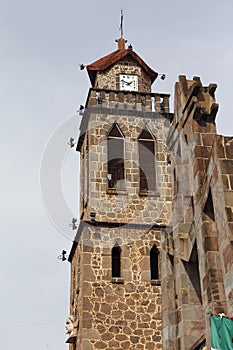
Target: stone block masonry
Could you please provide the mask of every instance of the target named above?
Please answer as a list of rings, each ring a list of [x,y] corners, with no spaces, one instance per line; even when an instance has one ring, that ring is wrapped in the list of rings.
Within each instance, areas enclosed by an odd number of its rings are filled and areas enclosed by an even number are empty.
[[[118,109],[100,108],[93,109],[89,107],[87,114],[89,129],[86,131],[81,150],[81,161],[83,165],[81,168],[81,218],[84,220],[89,220],[91,211],[96,213],[96,221],[126,223],[144,223],[148,224],[161,223],[169,223],[171,210],[171,189],[170,166],[168,160],[168,152],[166,146],[166,139],[168,132],[169,124],[169,120],[162,115],[154,112],[138,112],[127,110],[119,111]],[[112,126],[117,118],[119,126],[124,136],[124,147],[125,181],[123,188],[119,189],[108,191],[107,164],[107,135]],[[150,192],[145,196],[140,195],[139,190],[140,167],[138,149],[138,137],[146,126],[155,137],[155,162],[156,182],[154,190]]]
[[[82,230],[82,238],[78,244],[73,259],[71,278],[72,283],[71,290],[76,292],[71,295],[71,314],[78,314],[79,320],[78,335],[77,340],[78,348],[82,350],[91,349],[162,349],[162,332],[160,271],[157,280],[151,280],[150,251],[154,244],[160,249],[160,237],[163,233],[161,229],[138,230],[127,228],[108,228],[86,225]],[[121,248],[121,278],[112,278],[111,247],[117,242]],[[139,237],[122,246],[122,238],[127,234],[131,237]],[[159,256],[159,269],[161,269],[161,262]],[[82,248],[82,255],[78,253]],[[78,254],[80,259],[76,260]]]
[[[232,166],[232,138],[227,138],[216,134],[215,118],[218,108],[215,99],[214,92],[216,88],[216,84],[211,84],[207,87],[203,87],[198,76],[188,81],[185,76],[180,76],[175,91],[175,111],[174,120],[176,132],[171,130],[169,140],[172,161],[173,187],[173,209],[177,199],[177,192],[181,187],[179,201],[181,205],[173,211],[173,215],[183,211],[182,219],[177,225],[173,226],[172,239],[168,235],[163,244],[166,263],[163,267],[162,280],[162,286],[167,287],[162,304],[163,309],[164,349],[199,349],[205,347],[210,348],[209,329],[209,319],[205,312],[210,311],[216,314],[223,312],[227,315],[232,315],[232,258],[233,254],[231,240],[232,236],[231,215],[233,202],[231,182]],[[184,204],[187,197],[190,203],[188,215]],[[184,166],[186,170],[186,179],[182,182]],[[188,197],[186,191],[189,187]]]
[[[134,59],[128,57],[124,59],[121,59],[118,63],[111,67],[101,72],[98,72],[97,74],[95,86],[96,88],[105,89],[115,90],[119,90],[119,74],[130,74],[139,76],[139,82],[138,91],[149,92],[151,91],[151,80],[146,73],[141,67],[140,65],[135,63]]]
[[[216,83],[205,87],[198,76],[189,81],[182,75],[175,86],[175,100],[174,117],[169,110],[169,94],[151,93],[151,84],[157,76],[139,57],[126,52],[123,45],[118,50],[88,66],[92,87],[89,92],[82,119],[77,149],[81,154],[80,209],[80,225],[70,254],[71,274],[70,313],[75,320],[75,335],[70,342],[70,350],[126,349],[131,350],[163,349],[168,350],[194,350],[210,348],[208,311],[233,316],[233,138],[217,135],[215,122],[218,106],[215,100]],[[138,91],[120,91],[119,74],[137,75],[138,81]],[[150,160],[149,173],[144,176],[143,167],[145,153]],[[116,148],[109,148],[109,138],[117,139]],[[153,157],[147,155],[149,149]],[[109,155],[113,155],[113,163]]]

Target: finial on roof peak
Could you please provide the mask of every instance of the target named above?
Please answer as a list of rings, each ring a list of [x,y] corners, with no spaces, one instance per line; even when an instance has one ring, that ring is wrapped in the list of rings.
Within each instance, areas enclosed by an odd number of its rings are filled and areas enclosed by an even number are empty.
[[[124,38],[120,38],[119,40],[118,38],[118,50],[124,50],[125,48],[125,43],[127,42]]]
[[[118,43],[118,50],[125,50],[125,43],[127,43],[127,40],[123,38],[118,39],[114,40]]]

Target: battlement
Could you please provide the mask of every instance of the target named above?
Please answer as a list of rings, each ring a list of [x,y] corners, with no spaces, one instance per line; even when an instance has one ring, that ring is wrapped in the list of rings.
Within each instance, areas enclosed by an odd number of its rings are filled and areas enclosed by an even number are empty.
[[[203,86],[201,81],[199,77],[193,77],[193,80],[187,80],[186,76],[180,75],[179,80],[175,85],[175,90],[174,113],[175,116],[174,121],[174,125],[179,122],[180,126],[184,125],[191,114],[193,117],[193,119],[199,120],[203,118],[208,116],[210,121],[211,119],[214,123],[218,109],[218,105],[215,101],[215,92],[217,85],[212,83],[207,86]]]
[[[170,113],[169,100],[170,94],[160,93],[134,92],[115,90],[92,88],[89,91],[86,103],[86,107],[91,107],[95,106],[100,105],[106,108],[128,109],[140,111],[153,111],[159,113],[168,114]]]

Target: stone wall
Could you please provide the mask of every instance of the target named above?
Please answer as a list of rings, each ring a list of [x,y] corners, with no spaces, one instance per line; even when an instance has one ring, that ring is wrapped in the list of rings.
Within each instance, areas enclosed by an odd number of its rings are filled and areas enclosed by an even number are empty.
[[[71,255],[71,314],[78,315],[79,323],[75,349],[82,350],[111,349],[143,349],[192,350],[210,347],[208,310],[215,314],[222,312],[232,317],[233,281],[233,138],[216,135],[215,119],[218,107],[215,101],[215,84],[204,87],[198,77],[188,80],[181,75],[175,89],[175,112],[173,124],[170,125],[169,110],[164,113],[151,112],[149,103],[138,102],[129,100],[131,93],[111,96],[108,91],[103,91],[105,98],[99,106],[92,90],[88,101],[95,101],[84,112],[79,147],[81,154],[81,223]],[[107,176],[107,136],[111,127],[116,121],[124,136],[125,164],[125,188],[108,189]],[[145,126],[155,138],[156,150],[156,189],[143,194],[139,192],[139,174],[138,138]],[[111,250],[116,243],[121,247],[121,275],[118,280],[111,277]],[[154,243],[160,251],[159,280],[153,281],[150,274],[150,251]]]
[[[229,137],[217,136],[215,144],[215,157],[213,157],[213,164],[218,165],[214,169],[214,182],[215,182],[213,194],[214,198],[214,206],[215,220],[217,223],[219,235],[218,236],[218,243],[220,256],[219,259],[222,262],[217,266],[221,268],[221,273],[223,276],[223,284],[219,293],[219,300],[226,301],[226,306],[225,311],[227,315],[233,315],[233,248],[232,244],[233,238],[233,181],[233,138]],[[218,161],[216,163],[216,157]]]
[[[129,56],[120,60],[115,64],[109,68],[103,71],[98,72],[96,77],[95,88],[115,90],[119,90],[119,74],[129,74],[138,76],[138,92],[151,92],[151,78],[143,69],[133,58]]]
[[[218,109],[214,94],[216,87],[215,83],[203,88],[199,78],[195,77],[191,80],[186,80],[185,76],[180,76],[175,91],[175,103],[174,128],[170,133],[169,140],[172,162],[173,188],[173,231],[168,233],[162,244],[164,259],[166,263],[163,267],[163,273],[162,286],[168,287],[163,297],[164,349],[196,349],[206,337],[206,347],[210,347],[209,330],[209,316],[205,316],[207,311],[217,314],[223,312],[227,315],[232,315],[232,305],[231,301],[232,289],[232,251],[231,237],[232,231],[231,223],[232,201],[232,190],[230,180],[233,167],[231,148],[232,139],[216,135],[215,117]]]
[[[143,101],[138,99],[139,93],[135,95],[138,101],[116,101],[119,95],[115,96],[114,107],[110,103],[111,98],[109,92],[102,89],[98,97],[105,97],[99,106],[92,90],[89,95],[82,122],[78,148],[81,154],[81,179],[80,183],[81,191],[81,206],[80,210],[81,222],[70,257],[71,265],[71,313],[78,316],[78,329],[76,343],[70,346],[79,350],[116,349],[162,349],[161,279],[162,254],[159,253],[159,275],[157,280],[151,280],[150,251],[154,244],[159,252],[161,251],[160,240],[165,234],[165,227],[169,224],[171,216],[171,185],[170,160],[166,144],[166,140],[170,126],[169,104],[168,95],[159,96],[155,98],[156,107],[163,113],[151,112],[151,101],[148,109],[144,108]],[[124,137],[124,150],[125,182],[123,186],[112,189],[108,189],[107,172],[107,134],[116,121]],[[139,188],[140,168],[138,150],[138,139],[145,127],[153,135],[155,142],[155,189],[142,193]],[[112,249],[117,242],[121,250],[121,278],[112,278]],[[128,92],[126,96],[130,97],[132,93]]]
[[[79,319],[77,342],[77,349],[81,350],[112,349],[162,349],[161,293],[160,279],[152,281],[150,273],[150,251],[154,243],[160,250],[160,236],[164,234],[162,229],[151,229],[147,232],[144,228],[138,230],[126,228],[108,228],[93,226],[87,224],[82,230],[80,242],[77,246],[75,254],[72,259],[72,269],[71,278],[73,282],[72,291],[76,290],[76,294],[71,294],[71,314],[77,314]],[[121,278],[117,280],[111,277],[111,249],[116,241],[121,247]],[[132,241],[128,240],[128,244],[123,244],[123,238],[128,235],[136,238]],[[81,279],[77,271],[81,272]],[[80,288],[76,288],[79,284]]]
[[[171,205],[171,182],[170,167],[168,153],[166,146],[166,141],[169,125],[169,121],[161,115],[157,113],[136,112],[132,111],[103,108],[92,110],[90,107],[89,112],[88,132],[86,131],[81,151],[81,216],[83,220],[89,220],[91,211],[96,214],[95,220],[98,222],[102,221],[106,222],[139,223],[145,223],[150,224],[159,223],[168,224],[170,219]],[[107,178],[107,136],[109,131],[116,120],[118,125],[124,136],[124,142],[125,154],[124,158],[125,168],[125,185],[113,191],[108,189]],[[139,171],[138,138],[142,131],[146,127],[148,127],[155,139],[156,156],[155,163],[156,179],[155,190],[150,192],[145,195],[140,194],[139,187]]]

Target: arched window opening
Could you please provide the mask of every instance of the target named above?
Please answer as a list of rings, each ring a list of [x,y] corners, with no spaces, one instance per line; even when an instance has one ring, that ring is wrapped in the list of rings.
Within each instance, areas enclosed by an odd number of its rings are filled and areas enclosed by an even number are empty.
[[[147,127],[145,127],[140,135],[138,139],[139,147],[139,154],[140,176],[140,192],[146,192],[149,190],[154,191],[155,189],[156,178],[155,167],[155,140],[151,133],[150,132]]]
[[[115,278],[120,278],[121,276],[121,248],[117,245],[115,245],[112,249],[112,277]]]
[[[150,262],[151,276],[151,280],[158,280],[159,278],[159,252],[156,246],[157,245],[153,245],[153,246],[150,252]]]
[[[108,159],[107,163],[108,165],[107,176],[108,184],[108,188],[120,188],[120,189],[125,187],[125,183],[124,154],[124,136],[120,128],[117,123],[114,123],[107,136],[107,155]]]

